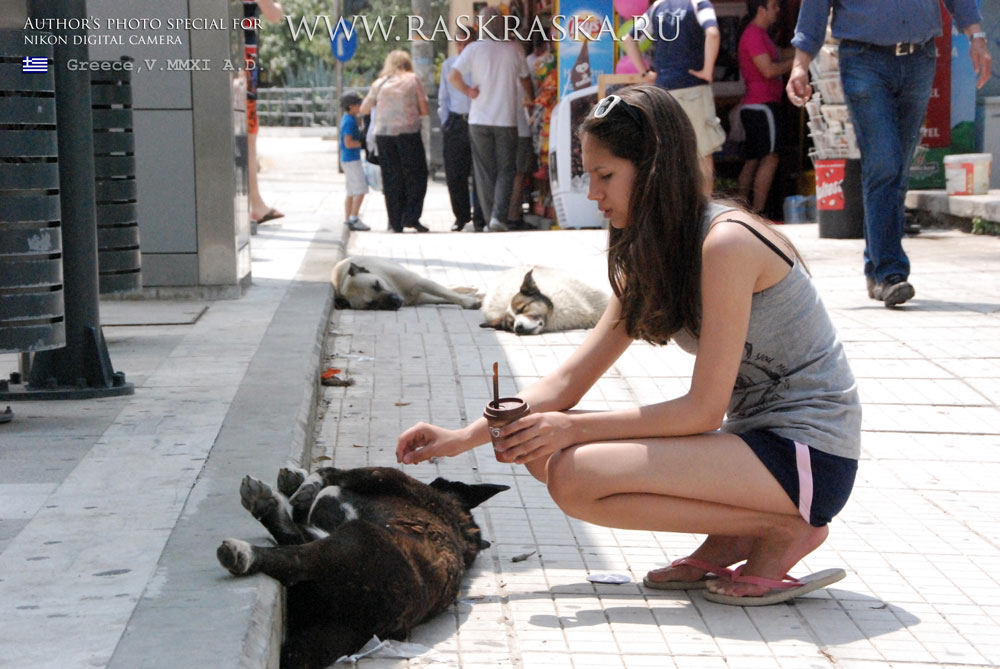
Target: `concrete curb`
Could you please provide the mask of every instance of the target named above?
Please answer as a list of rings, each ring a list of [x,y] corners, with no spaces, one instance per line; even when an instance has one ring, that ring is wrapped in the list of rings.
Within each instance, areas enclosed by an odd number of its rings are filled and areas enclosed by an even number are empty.
[[[970,219],[979,217],[989,221],[1000,221],[1000,202],[998,198],[1000,190],[993,190],[985,195],[955,196],[948,196],[945,190],[910,190],[906,196],[905,203],[908,208],[921,210],[931,214],[940,214]]]
[[[296,278],[296,282],[322,280],[328,287],[320,321],[316,325],[313,346],[309,353],[303,383],[305,388],[296,415],[294,435],[288,453],[288,462],[309,469],[308,455],[311,448],[320,392],[318,372],[324,357],[327,327],[333,305],[333,292],[328,280],[330,269],[344,257],[350,230],[344,226],[339,241],[334,246],[334,258],[327,252],[315,251],[314,246],[323,232],[317,235],[307,252],[302,268]],[[279,669],[286,613],[284,591],[277,581],[266,577],[256,578],[253,608],[237,667]]]
[[[279,583],[262,575],[243,581],[232,579],[217,563],[213,554],[222,538],[237,537],[264,544],[271,540],[261,526],[238,506],[239,481],[248,473],[268,481],[287,463],[301,464],[311,446],[319,389],[318,376],[333,299],[329,270],[344,254],[348,231],[337,226],[318,230],[293,281],[289,285],[236,394],[210,454],[160,558],[154,581],[138,604],[108,667],[173,667],[186,666],[279,667],[284,620],[284,595]]]

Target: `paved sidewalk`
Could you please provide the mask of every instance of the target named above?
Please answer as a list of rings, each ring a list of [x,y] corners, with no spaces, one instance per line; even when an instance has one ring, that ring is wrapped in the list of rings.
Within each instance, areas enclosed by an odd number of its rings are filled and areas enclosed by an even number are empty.
[[[512,489],[490,500],[479,515],[492,548],[482,554],[455,610],[415,630],[412,640],[435,649],[434,661],[460,667],[847,667],[994,666],[1000,662],[1000,580],[1000,321],[1000,240],[934,229],[906,241],[918,295],[910,304],[893,312],[867,298],[861,273],[861,240],[818,240],[816,225],[782,227],[801,249],[838,327],[857,376],[864,404],[863,461],[852,501],[833,524],[830,540],[797,568],[797,575],[842,565],[849,577],[827,590],[791,604],[749,610],[710,603],[697,594],[654,592],[637,585],[646,571],[692,551],[699,536],[609,530],[566,518],[524,470],[496,463],[488,445],[453,459],[405,469],[425,481],[437,476],[511,484]],[[456,427],[478,416],[489,397],[492,361],[500,361],[502,393],[526,386],[566,357],[586,333],[578,332],[522,337],[480,329],[480,313],[444,306],[406,309],[391,313],[334,311],[324,366],[340,367],[357,382],[352,388],[325,388],[313,455],[337,466],[394,465],[395,436],[418,419]],[[561,265],[606,286],[603,230],[443,235],[451,220],[438,216],[424,222],[442,234],[392,235],[378,231],[385,224],[369,210],[373,232],[352,234],[347,252],[388,257],[445,284],[486,288],[495,272],[518,263]],[[584,399],[585,408],[604,409],[659,401],[685,391],[694,360],[677,348],[635,344]],[[600,573],[624,574],[633,580],[625,585],[592,584],[585,577]],[[424,661],[362,660],[360,667],[423,666]],[[442,193],[432,189],[427,200],[436,204]]]
[[[133,396],[86,401],[15,402],[13,422],[0,426],[0,667],[39,668],[95,667],[276,667],[282,622],[280,588],[266,578],[236,582],[216,562],[215,549],[226,536],[261,537],[261,527],[240,507],[238,486],[245,472],[270,471],[301,458],[314,420],[322,339],[332,301],[328,271],[344,252],[341,217],[329,215],[342,205],[342,180],[337,178],[329,143],[292,137],[262,137],[263,189],[270,202],[287,214],[278,224],[262,226],[251,245],[253,284],[240,299],[104,301],[100,311],[112,364],[136,386]],[[17,370],[17,356],[0,356],[0,374]]]
[[[276,667],[281,593],[267,578],[233,579],[215,562],[214,549],[225,535],[264,542],[265,532],[239,505],[238,482],[246,472],[268,479],[310,445],[317,464],[391,466],[397,433],[419,419],[457,426],[478,415],[489,396],[492,361],[498,360],[505,392],[521,388],[559,363],[585,335],[575,332],[521,338],[478,328],[480,313],[451,306],[409,308],[394,312],[330,311],[329,269],[342,253],[342,177],[336,174],[335,142],[264,129],[260,141],[263,194],[288,216],[253,237],[253,285],[240,300],[103,302],[102,317],[113,363],[137,388],[133,397],[88,401],[14,403],[15,421],[0,427],[0,667]],[[496,463],[489,448],[405,470],[425,481],[437,476],[511,484],[478,512],[485,535],[494,545],[480,556],[455,608],[415,630],[411,640],[434,650],[413,660],[363,659],[360,667],[776,667],[993,666],[1000,663],[1000,606],[996,602],[1000,556],[1000,239],[929,230],[907,242],[918,298],[892,312],[865,298],[858,240],[817,240],[815,224],[784,227],[804,254],[845,341],[865,402],[863,457],[857,489],[826,544],[803,563],[802,572],[843,565],[849,578],[796,604],[746,610],[708,603],[697,594],[646,592],[637,584],[646,570],[691,551],[697,536],[608,530],[567,519],[524,471]],[[388,234],[381,196],[368,197],[362,215],[374,231],[350,235],[349,252],[390,257],[442,283],[485,288],[494,274],[513,264],[538,263],[569,267],[587,280],[605,284],[604,231],[452,233],[446,188],[431,182],[423,220],[432,234]],[[694,360],[676,348],[635,344],[584,400],[589,409],[653,402],[683,392]],[[340,366],[357,383],[349,388],[318,388],[318,370]],[[591,584],[585,576],[600,573],[628,574],[627,585]],[[16,368],[14,356],[0,356],[0,375]]]

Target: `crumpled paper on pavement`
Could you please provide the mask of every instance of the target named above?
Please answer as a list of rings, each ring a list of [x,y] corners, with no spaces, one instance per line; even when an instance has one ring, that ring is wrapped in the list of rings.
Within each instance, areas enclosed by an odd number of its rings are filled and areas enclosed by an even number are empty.
[[[419,644],[390,640],[380,640],[377,636],[373,636],[360,650],[353,654],[343,656],[337,659],[335,663],[355,663],[360,659],[367,657],[374,658],[402,658],[406,659],[425,656],[432,659],[436,651],[428,647]]]

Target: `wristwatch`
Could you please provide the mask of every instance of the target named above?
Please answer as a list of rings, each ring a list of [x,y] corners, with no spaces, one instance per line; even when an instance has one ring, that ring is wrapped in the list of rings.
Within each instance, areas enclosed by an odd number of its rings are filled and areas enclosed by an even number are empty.
[[[988,35],[984,32],[980,31],[981,32],[976,32],[972,33],[970,37],[970,41],[976,39],[981,39],[986,40]]]

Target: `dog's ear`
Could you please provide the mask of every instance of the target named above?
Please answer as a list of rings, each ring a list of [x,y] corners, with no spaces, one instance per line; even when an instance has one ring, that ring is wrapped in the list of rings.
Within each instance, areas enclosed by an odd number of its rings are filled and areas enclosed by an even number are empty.
[[[540,292],[533,278],[533,269],[527,272],[524,277],[520,288],[520,292],[525,295],[539,295]]]
[[[351,262],[349,265],[348,276],[354,276],[357,274],[370,273],[368,269],[364,267]]]
[[[339,294],[335,293],[335,297],[334,306],[335,309],[351,309],[351,304],[346,298]]]
[[[430,483],[431,487],[453,495],[461,502],[464,508],[471,510],[500,492],[509,489],[508,485],[494,484],[475,484],[471,485],[456,481],[450,481],[439,477]]]

